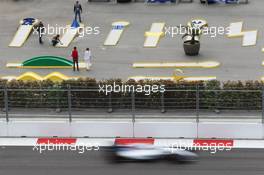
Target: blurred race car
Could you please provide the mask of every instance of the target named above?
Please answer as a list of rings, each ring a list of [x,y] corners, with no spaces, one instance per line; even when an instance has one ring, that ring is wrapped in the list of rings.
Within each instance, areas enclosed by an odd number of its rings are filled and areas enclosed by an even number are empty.
[[[197,160],[198,158],[197,154],[194,153],[183,149],[173,149],[164,147],[160,147],[152,145],[146,144],[132,144],[128,145],[116,145],[112,147],[113,155],[113,159],[115,162],[130,161],[148,161],[165,160],[169,160],[181,162],[192,162]]]

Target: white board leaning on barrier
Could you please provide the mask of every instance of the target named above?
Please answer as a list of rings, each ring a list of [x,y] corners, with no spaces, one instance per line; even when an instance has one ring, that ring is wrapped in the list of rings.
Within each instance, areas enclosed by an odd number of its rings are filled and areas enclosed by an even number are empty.
[[[164,36],[164,31],[165,23],[152,23],[150,30],[151,31],[145,32],[145,36],[146,38],[144,43],[144,47],[157,47],[158,43],[160,40],[160,38]]]
[[[117,45],[122,35],[122,34],[126,27],[130,25],[130,23],[126,21],[119,21],[112,23],[112,28],[106,39],[104,43],[105,46],[113,46]]]
[[[34,27],[34,26],[38,24],[39,20],[32,18],[26,18],[22,20],[21,19],[20,24],[16,33],[9,45],[9,47],[22,47],[25,42],[29,36],[32,31]]]
[[[72,27],[71,25],[67,25],[66,27],[66,31],[65,32],[60,39],[61,42],[56,45],[56,47],[68,47],[72,41],[73,41],[76,36],[78,36],[79,32],[84,29],[84,24],[79,24],[79,27]]]
[[[161,77],[157,76],[132,76],[134,77],[129,77],[128,80],[133,79],[131,80],[139,81],[144,80],[142,81],[146,80],[157,81],[163,80],[178,81],[187,81],[191,82],[196,81],[207,81],[216,80],[216,77],[214,76],[200,76],[194,77],[178,76],[159,76]]]
[[[214,61],[206,61],[202,62],[139,62],[133,63],[132,67],[135,68],[215,68],[221,65],[219,64],[221,63]]]

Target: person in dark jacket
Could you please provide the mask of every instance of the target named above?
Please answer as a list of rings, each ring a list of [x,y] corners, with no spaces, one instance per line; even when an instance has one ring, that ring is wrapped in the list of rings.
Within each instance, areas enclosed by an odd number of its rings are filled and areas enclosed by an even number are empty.
[[[42,44],[43,44],[42,37],[44,33],[45,28],[44,30],[44,24],[40,21],[37,28],[38,35],[39,39],[39,43]]]
[[[60,35],[57,35],[53,37],[52,40],[52,45],[55,47],[58,43],[62,44],[60,40]]]
[[[82,22],[81,18],[82,8],[81,4],[78,2],[80,1],[76,1],[75,5],[74,6],[75,20],[77,20],[77,15],[79,18],[79,22],[81,23]]]
[[[74,47],[74,48],[71,55],[72,56],[73,64],[73,71],[75,71],[76,70],[76,66],[77,67],[77,71],[79,71],[79,66],[78,61],[79,59],[77,47]]]

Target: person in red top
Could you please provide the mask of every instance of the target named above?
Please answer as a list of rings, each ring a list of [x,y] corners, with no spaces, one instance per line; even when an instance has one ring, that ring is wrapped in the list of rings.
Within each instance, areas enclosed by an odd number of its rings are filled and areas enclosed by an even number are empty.
[[[73,70],[74,72],[76,68],[77,66],[77,71],[79,71],[78,58],[79,60],[77,47],[74,47],[74,48],[71,55],[73,60]],[[76,64],[76,67],[75,66]]]

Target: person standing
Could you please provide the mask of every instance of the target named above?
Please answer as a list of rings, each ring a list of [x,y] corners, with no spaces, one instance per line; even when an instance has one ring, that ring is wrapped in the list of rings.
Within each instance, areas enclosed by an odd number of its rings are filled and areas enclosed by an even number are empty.
[[[84,60],[86,67],[87,72],[89,69],[90,71],[91,64],[92,66],[91,61],[91,52],[89,48],[86,48],[85,52],[84,53]]]
[[[74,6],[75,20],[77,20],[77,15],[79,18],[79,22],[81,23],[82,22],[81,18],[82,8],[81,4],[78,2],[80,1],[76,1],[75,5]]]
[[[75,71],[77,67],[77,72],[78,70],[79,72],[79,68],[78,59],[79,59],[77,47],[74,47],[74,48],[71,55],[72,56],[73,64],[73,71]]]
[[[44,24],[40,21],[37,28],[38,35],[39,39],[39,43],[42,44],[43,44],[42,37],[44,33],[45,28],[44,30]]]

